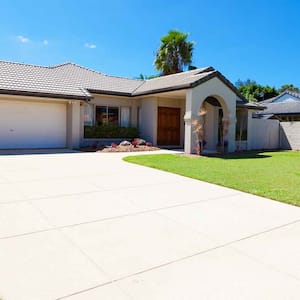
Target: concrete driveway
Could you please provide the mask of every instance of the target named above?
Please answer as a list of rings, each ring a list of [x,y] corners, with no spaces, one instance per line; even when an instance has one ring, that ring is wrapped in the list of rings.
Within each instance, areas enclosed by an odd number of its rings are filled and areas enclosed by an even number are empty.
[[[81,299],[96,300],[133,300],[248,299],[300,299],[300,208],[295,207],[233,190],[124,162],[120,159],[125,154],[70,153],[66,154],[52,154],[9,156],[0,156],[0,299],[5,300]]]

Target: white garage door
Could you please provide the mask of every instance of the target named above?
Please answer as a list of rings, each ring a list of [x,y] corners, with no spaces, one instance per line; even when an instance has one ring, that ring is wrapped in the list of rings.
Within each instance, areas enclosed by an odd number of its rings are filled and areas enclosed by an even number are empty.
[[[11,101],[0,101],[0,149],[40,148],[55,148],[66,147],[66,104],[48,103],[27,102],[19,101]]]

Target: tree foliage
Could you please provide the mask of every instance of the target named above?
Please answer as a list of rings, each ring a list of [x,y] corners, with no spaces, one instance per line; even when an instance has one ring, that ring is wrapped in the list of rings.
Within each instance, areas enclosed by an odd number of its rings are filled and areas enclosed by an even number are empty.
[[[295,92],[299,93],[300,91],[300,89],[292,84],[285,84],[281,86],[278,90],[279,93],[281,93],[287,90],[294,92]]]
[[[161,76],[159,74],[151,75],[146,75],[141,73],[138,77],[135,78],[137,79],[144,80],[156,78]]]
[[[192,61],[192,55],[194,44],[195,43],[187,41],[188,33],[183,33],[177,30],[170,30],[166,36],[161,37],[161,43],[159,49],[157,50],[156,57],[154,64],[157,70],[161,71],[162,75],[166,75],[178,73],[183,71],[191,65]]]
[[[268,85],[264,86],[257,83],[253,80],[247,79],[249,80],[244,81],[238,80],[236,84],[236,86],[240,93],[249,101],[257,102],[261,101],[277,96],[281,92],[274,87],[272,87]]]

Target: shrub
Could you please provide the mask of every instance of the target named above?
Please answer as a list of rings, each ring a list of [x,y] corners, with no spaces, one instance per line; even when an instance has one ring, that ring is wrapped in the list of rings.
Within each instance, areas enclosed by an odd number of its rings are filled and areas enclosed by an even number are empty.
[[[131,127],[127,127],[111,126],[106,125],[102,126],[85,126],[84,129],[84,138],[128,138],[132,139],[138,136],[138,132],[137,128]]]

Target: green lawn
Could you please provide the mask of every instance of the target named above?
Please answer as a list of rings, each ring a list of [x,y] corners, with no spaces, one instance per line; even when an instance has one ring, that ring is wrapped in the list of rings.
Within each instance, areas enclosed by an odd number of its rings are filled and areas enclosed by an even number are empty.
[[[189,157],[181,155],[166,154],[158,155],[153,155],[131,156],[124,158],[125,161],[147,166],[158,169],[205,181],[247,192],[280,201],[295,205],[300,206],[300,152],[290,151],[283,151],[279,152],[258,152],[228,155],[222,158],[216,157]]]

